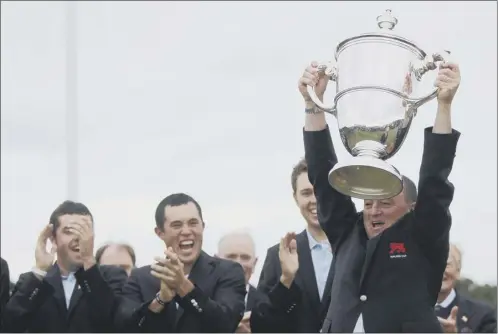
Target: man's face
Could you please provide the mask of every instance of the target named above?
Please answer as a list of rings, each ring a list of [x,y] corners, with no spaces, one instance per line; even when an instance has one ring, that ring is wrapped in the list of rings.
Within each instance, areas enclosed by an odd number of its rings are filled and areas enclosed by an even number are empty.
[[[257,261],[255,254],[254,244],[252,240],[249,236],[245,235],[232,235],[224,238],[222,242],[219,246],[218,252],[217,256],[219,257],[237,262],[243,267],[245,275],[246,284],[248,283],[254,271]]]
[[[379,200],[365,200],[363,213],[365,230],[368,238],[372,238],[391,226],[410,210],[411,206],[405,201],[405,194],[402,192],[394,197],[389,199]]]
[[[457,281],[460,277],[460,260],[458,252],[453,248],[455,247],[450,247],[450,250],[447,262],[447,265],[444,272],[442,281],[441,292],[446,293],[453,289]]]
[[[118,266],[124,269],[129,277],[133,268],[133,262],[131,257],[127,250],[123,247],[119,245],[109,245],[105,250],[101,256],[100,260],[100,264],[105,265],[111,265]]]
[[[309,181],[307,172],[302,172],[298,177],[296,183],[296,192],[294,196],[295,201],[299,208],[302,215],[305,219],[308,225],[315,228],[320,227],[318,220],[316,199],[314,194],[313,187]]]
[[[204,224],[201,219],[198,211],[194,203],[188,202],[187,204],[176,206],[166,206],[165,211],[165,219],[163,232],[156,228],[156,233],[165,243],[167,247],[172,247],[174,252],[178,255],[180,260],[185,264],[190,265],[196,261],[200,254],[202,247]]]
[[[71,233],[69,226],[72,222],[81,221],[85,219],[92,219],[88,216],[73,214],[75,215],[67,215],[63,215],[59,217],[59,225],[55,233],[55,237],[52,241],[57,247],[57,260],[65,265],[67,269],[72,271],[78,269],[82,264],[82,260],[79,247],[79,238],[75,234]]]

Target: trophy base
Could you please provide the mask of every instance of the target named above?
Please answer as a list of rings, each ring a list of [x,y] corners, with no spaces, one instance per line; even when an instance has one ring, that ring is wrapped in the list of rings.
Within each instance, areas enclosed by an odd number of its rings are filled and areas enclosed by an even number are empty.
[[[352,157],[347,163],[337,163],[329,173],[328,178],[330,185],[339,192],[350,197],[366,200],[366,199],[375,200],[391,198],[399,194],[403,190],[402,176],[392,165],[381,159],[369,156]]]

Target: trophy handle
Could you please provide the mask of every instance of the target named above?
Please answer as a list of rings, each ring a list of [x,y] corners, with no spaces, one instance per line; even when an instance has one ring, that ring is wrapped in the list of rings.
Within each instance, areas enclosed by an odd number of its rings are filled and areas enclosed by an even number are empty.
[[[438,68],[439,64],[443,63],[449,60],[450,56],[450,51],[445,50],[441,52],[432,54],[432,57],[427,57],[423,63],[419,66],[415,66],[411,65],[411,70],[417,80],[420,81],[425,73],[431,70],[434,70]],[[424,104],[430,101],[436,97],[438,92],[438,88],[435,88],[432,92],[425,96],[418,98],[407,99],[407,102],[413,106],[411,107],[415,110]]]
[[[309,85],[307,87],[307,91],[311,99],[314,103],[318,109],[329,113],[337,117],[336,103],[330,106],[325,105],[318,97],[315,92],[313,87]],[[337,81],[337,67],[335,61],[331,61],[326,63],[320,63],[318,66],[318,71],[323,73],[329,77],[331,81]]]

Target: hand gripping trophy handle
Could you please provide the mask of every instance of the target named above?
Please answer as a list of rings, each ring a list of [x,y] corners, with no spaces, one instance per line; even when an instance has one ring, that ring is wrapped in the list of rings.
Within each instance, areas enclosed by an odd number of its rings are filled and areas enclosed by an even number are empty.
[[[412,64],[410,67],[411,72],[412,72],[417,80],[421,82],[423,75],[429,71],[437,69],[439,65],[449,60],[450,56],[450,51],[445,51],[440,52],[432,54],[432,57],[426,57],[426,59],[417,66]],[[433,91],[425,96],[417,98],[409,98],[406,100],[409,105],[411,105],[411,109],[415,110],[419,107],[430,101],[436,97],[438,93],[438,88],[435,88]]]
[[[318,97],[315,92],[313,86],[307,85],[307,91],[311,99],[318,108],[335,116],[337,115],[336,105],[335,101],[333,105],[328,106],[323,103]],[[326,63],[320,63],[318,66],[318,71],[325,74],[332,81],[336,81],[338,72],[337,71],[337,67],[335,61],[331,61]]]

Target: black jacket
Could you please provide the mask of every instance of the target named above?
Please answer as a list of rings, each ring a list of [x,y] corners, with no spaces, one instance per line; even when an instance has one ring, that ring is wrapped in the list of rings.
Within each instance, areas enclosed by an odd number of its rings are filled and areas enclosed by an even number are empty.
[[[328,278],[324,291],[322,300],[320,300],[307,234],[305,229],[296,236],[299,268],[294,281],[289,290],[280,283],[281,271],[279,257],[279,245],[275,245],[268,250],[258,286],[259,289],[267,298],[254,309],[251,315],[251,330],[255,333],[276,332],[311,333],[320,331],[324,317],[330,302],[330,291],[332,283],[332,270],[329,270]]]
[[[310,132],[304,131],[305,152],[309,178],[314,187],[317,200],[318,218],[332,246],[335,265],[330,306],[322,330],[324,332],[352,332],[360,312],[363,318],[365,332],[441,332],[441,327],[434,313],[434,307],[440,289],[449,249],[449,234],[451,223],[449,208],[454,192],[454,186],[447,180],[453,164],[459,134],[456,130],[449,134],[433,134],[431,128],[425,129],[425,141],[418,188],[419,193],[415,208],[379,235],[369,240],[364,229],[362,213],[357,213],[351,198],[338,193],[328,184],[328,174],[337,162],[328,127],[322,131]]]
[[[496,311],[490,306],[480,301],[475,300],[457,292],[455,298],[449,306],[436,311],[436,315],[443,318],[447,318],[450,314],[451,310],[454,306],[458,306],[457,321],[457,328],[459,333],[497,333],[497,322]]]
[[[116,306],[117,299],[123,285],[127,278],[125,271],[117,267],[96,265],[87,270],[80,269],[75,274],[77,283],[71,297],[69,308],[67,308],[60,272],[58,266],[53,265],[43,280],[39,280],[33,273],[29,272],[21,275],[15,287],[11,297],[2,316],[4,321],[6,332],[37,332],[41,333],[70,332],[110,332],[114,330],[113,317]]]
[[[252,311],[253,308],[260,302],[264,299],[264,295],[259,291],[252,285],[249,285],[249,290],[247,293],[246,300],[245,311]]]
[[[195,286],[194,290],[183,298],[177,296],[172,302],[168,303],[162,312],[157,314],[147,309],[160,289],[160,281],[150,274],[151,268],[147,266],[136,269],[131,274],[128,282],[123,289],[125,299],[118,313],[118,323],[123,324],[120,330],[128,332],[144,332],[155,333],[178,332],[191,333],[212,332],[233,333],[243,316],[245,307],[244,303],[246,292],[245,280],[242,267],[237,262],[212,257],[203,252],[194,265],[188,278]],[[177,310],[176,303],[181,307]]]

